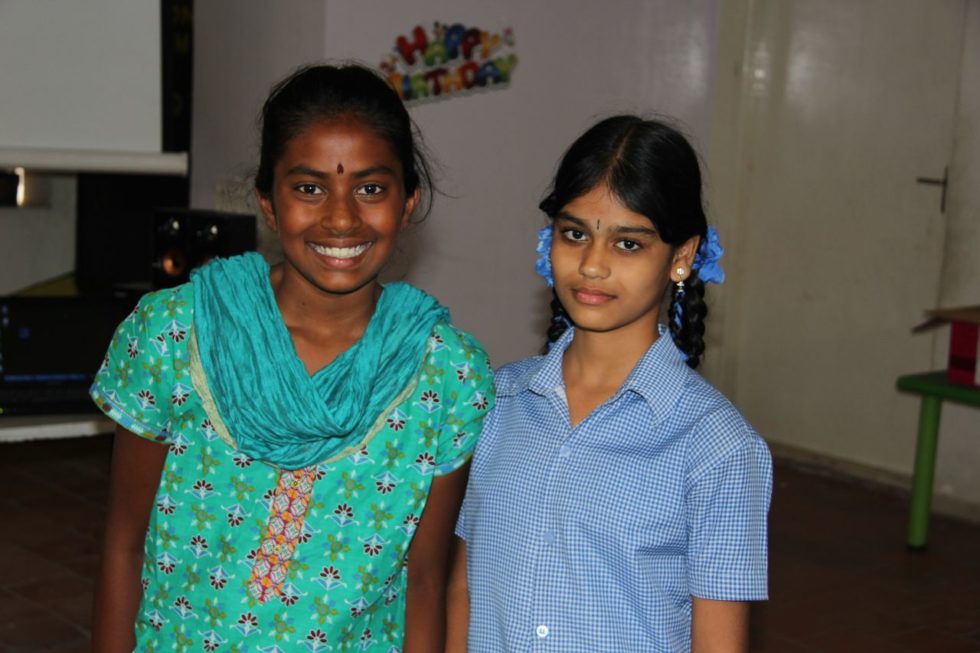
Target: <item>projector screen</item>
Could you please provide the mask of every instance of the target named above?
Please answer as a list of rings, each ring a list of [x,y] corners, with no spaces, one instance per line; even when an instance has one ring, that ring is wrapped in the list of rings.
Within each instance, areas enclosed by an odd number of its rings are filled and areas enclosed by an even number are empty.
[[[0,0],[0,162],[12,166],[11,151],[22,157],[24,152],[38,151],[43,157],[67,151],[70,161],[82,161],[89,152],[96,160],[112,154],[161,155],[161,3],[157,0]]]

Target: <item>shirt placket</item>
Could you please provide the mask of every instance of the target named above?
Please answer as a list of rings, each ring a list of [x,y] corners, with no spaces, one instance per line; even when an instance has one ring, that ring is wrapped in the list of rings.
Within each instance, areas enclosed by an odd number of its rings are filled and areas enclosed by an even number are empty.
[[[600,418],[607,404],[597,407],[595,412],[573,429],[564,388],[559,386],[546,396],[558,418],[550,427],[560,435],[549,444],[544,496],[541,503],[539,529],[534,535],[536,548],[530,631],[531,650],[537,653],[561,650],[569,645],[568,634],[563,632],[567,618],[567,602],[575,598],[562,595],[562,590],[568,571],[562,568],[563,551],[562,526],[558,512],[554,508],[558,502],[557,493],[570,490],[565,481],[575,460],[574,442],[593,419]]]

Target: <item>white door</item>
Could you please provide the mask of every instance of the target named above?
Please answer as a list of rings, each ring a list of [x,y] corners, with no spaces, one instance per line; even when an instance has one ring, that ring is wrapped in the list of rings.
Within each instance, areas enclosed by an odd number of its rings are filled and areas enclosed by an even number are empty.
[[[736,340],[731,376],[736,401],[761,432],[774,442],[892,470],[910,470],[918,401],[894,390],[898,375],[930,370],[934,335],[912,335],[909,330],[938,299],[945,230],[939,187],[917,183],[917,177],[941,178],[951,152],[965,12],[965,0],[762,0],[751,4],[742,93],[744,122],[740,161],[741,199],[736,222],[737,287],[726,305],[726,341]]]

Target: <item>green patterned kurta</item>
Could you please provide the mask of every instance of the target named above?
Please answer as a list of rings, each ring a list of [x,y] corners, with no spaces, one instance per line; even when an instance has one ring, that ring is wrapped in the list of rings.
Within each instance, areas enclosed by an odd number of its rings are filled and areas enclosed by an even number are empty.
[[[469,335],[441,322],[434,328],[415,388],[380,420],[377,431],[350,457],[287,473],[241,454],[223,438],[204,408],[188,369],[193,305],[192,286],[187,285],[146,295],[116,332],[92,390],[92,397],[109,416],[133,433],[170,445],[149,525],[142,579],[144,592],[136,623],[138,651],[234,651],[245,652],[370,650],[391,652],[400,650],[404,628],[407,549],[425,504],[433,476],[448,473],[463,465],[470,455],[492,398],[492,379],[485,352]]]

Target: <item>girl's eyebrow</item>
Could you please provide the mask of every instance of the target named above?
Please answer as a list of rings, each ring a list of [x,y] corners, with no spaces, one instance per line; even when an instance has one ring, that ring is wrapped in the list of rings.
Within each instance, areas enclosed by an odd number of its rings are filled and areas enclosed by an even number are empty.
[[[636,226],[618,226],[613,229],[614,233],[623,234],[634,234],[647,235],[652,237],[657,236],[657,232],[651,228]]]
[[[319,179],[326,179],[330,173],[312,168],[308,166],[300,164],[293,167],[286,171],[286,176],[297,175],[301,175],[310,176]],[[377,174],[386,174],[391,176],[395,176],[395,171],[390,167],[382,164],[378,164],[352,173],[353,178],[358,179]]]
[[[657,236],[656,230],[651,228],[639,226],[631,226],[622,225],[615,226],[610,230],[617,234],[634,234],[645,235],[653,237]],[[589,229],[589,224],[584,220],[563,212],[556,217],[556,220],[563,220],[582,228],[583,231]]]
[[[322,171],[303,165],[297,165],[286,171],[286,176],[297,175],[302,175],[311,176],[318,179],[324,179],[328,176],[326,172]]]
[[[390,167],[382,164],[378,164],[352,173],[352,177],[358,179],[378,174],[386,174],[391,176],[395,176],[395,171]]]
[[[556,216],[556,220],[563,220],[584,228],[589,227],[585,220],[583,220],[565,212],[561,212]]]

